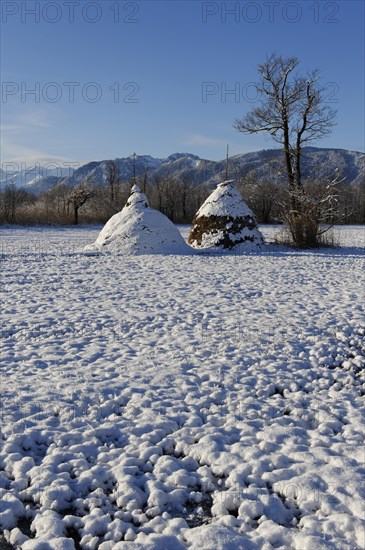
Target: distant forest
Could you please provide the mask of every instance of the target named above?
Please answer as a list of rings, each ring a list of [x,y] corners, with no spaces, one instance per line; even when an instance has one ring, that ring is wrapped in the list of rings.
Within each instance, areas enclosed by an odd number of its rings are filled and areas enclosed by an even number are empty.
[[[25,188],[17,188],[12,184],[7,185],[0,193],[0,223],[22,225],[63,225],[104,223],[114,214],[124,207],[134,181],[122,181],[110,174],[107,186],[96,185],[86,179],[73,188],[61,183],[50,190],[39,195],[30,194]],[[178,179],[172,176],[150,180],[146,175],[136,181],[147,196],[151,207],[160,211],[171,219],[174,223],[190,223],[200,206],[212,191],[212,187],[205,184],[195,185],[186,178]],[[235,181],[247,203],[254,213],[259,224],[283,223],[285,211],[288,207],[288,194],[283,184],[247,177]],[[353,224],[365,224],[365,183],[359,186],[340,182],[332,188],[331,207],[328,216],[328,223]],[[317,201],[321,201],[321,195],[326,196],[325,190],[328,183],[319,181],[309,181],[305,183],[310,188]]]

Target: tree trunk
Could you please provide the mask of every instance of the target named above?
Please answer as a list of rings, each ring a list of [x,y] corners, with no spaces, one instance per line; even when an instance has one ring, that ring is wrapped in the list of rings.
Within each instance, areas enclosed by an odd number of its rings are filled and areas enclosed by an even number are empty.
[[[12,224],[15,224],[16,216],[16,212],[15,197],[14,192],[12,196],[11,207],[11,220]]]
[[[288,178],[288,185],[291,202],[291,206],[294,211],[296,210],[295,191],[295,184],[291,156],[290,149],[289,126],[286,112],[284,109],[283,116],[283,126],[284,148],[284,153],[286,170]]]
[[[300,143],[297,143],[296,147],[295,156],[295,171],[296,187],[298,191],[300,190],[302,186],[301,179],[301,148]]]

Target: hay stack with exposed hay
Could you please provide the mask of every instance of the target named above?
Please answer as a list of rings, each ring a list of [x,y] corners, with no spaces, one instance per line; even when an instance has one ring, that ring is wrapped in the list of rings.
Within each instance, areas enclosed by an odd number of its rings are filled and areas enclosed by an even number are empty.
[[[245,202],[241,194],[235,185],[233,180],[228,180],[219,184],[213,192],[207,199],[198,211],[193,221],[193,225],[190,233],[188,241],[190,245],[196,248],[231,250],[237,252],[255,249],[264,244],[263,237],[257,227],[256,221],[252,212]]]

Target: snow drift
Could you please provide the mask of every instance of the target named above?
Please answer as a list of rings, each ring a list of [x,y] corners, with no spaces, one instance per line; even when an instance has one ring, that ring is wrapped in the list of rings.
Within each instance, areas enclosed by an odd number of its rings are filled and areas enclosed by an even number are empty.
[[[131,195],[122,211],[111,217],[102,230],[94,243],[85,247],[84,252],[99,252],[104,251],[126,255],[155,254],[190,254],[194,251],[187,245],[175,225],[163,214],[149,207],[147,199],[138,186],[134,184]]]
[[[188,242],[194,247],[199,248],[217,248],[237,251],[250,249],[259,247],[264,243],[263,238],[257,226],[253,213],[244,201],[233,180],[228,180],[219,184],[212,194],[211,194],[199,209],[193,221],[193,226],[189,236]]]

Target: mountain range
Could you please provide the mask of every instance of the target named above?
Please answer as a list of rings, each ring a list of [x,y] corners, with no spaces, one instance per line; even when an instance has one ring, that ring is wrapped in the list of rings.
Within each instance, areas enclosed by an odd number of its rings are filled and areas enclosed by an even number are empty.
[[[137,178],[146,174],[149,182],[153,182],[155,178],[170,176],[180,179],[184,178],[196,185],[204,183],[213,186],[225,179],[226,160],[216,161],[204,159],[189,153],[175,153],[164,159],[155,158],[148,155],[113,159],[113,162],[117,165],[120,179],[124,181],[132,180],[135,169]],[[6,169],[0,169],[0,184],[2,189],[13,182],[17,188],[22,187],[35,194],[46,191],[61,183],[65,184],[72,188],[86,178],[95,184],[106,185],[108,160],[88,162],[74,169],[59,165],[38,165],[25,170],[25,164],[8,164]],[[338,149],[309,147],[302,150],[302,172],[304,178],[311,177],[324,180],[340,179],[349,184],[360,185],[365,182],[365,153]],[[282,149],[270,149],[236,155],[229,158],[228,167],[228,178],[239,180],[244,178],[267,179],[277,181],[285,181]]]

